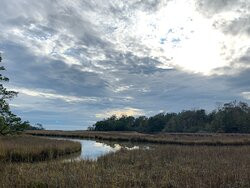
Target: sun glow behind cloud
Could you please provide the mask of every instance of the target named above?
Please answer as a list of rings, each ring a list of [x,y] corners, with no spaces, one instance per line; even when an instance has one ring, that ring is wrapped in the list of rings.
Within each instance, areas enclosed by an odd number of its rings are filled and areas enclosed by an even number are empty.
[[[171,111],[203,107],[211,110],[216,101],[227,102],[231,100],[250,100],[249,94],[250,48],[250,14],[249,3],[245,0],[128,0],[96,0],[92,1],[84,0],[66,0],[54,1],[46,0],[40,1],[24,0],[20,1],[12,0],[2,0],[0,10],[0,49],[3,53],[3,59],[7,69],[6,75],[10,78],[10,88],[17,89],[21,94],[10,104],[25,118],[39,118],[40,112],[35,116],[31,112],[39,109],[42,113],[53,112],[57,113],[56,118],[51,116],[51,124],[56,119],[64,119],[66,112],[76,124],[82,125],[81,121],[94,123],[97,119],[115,114],[138,115],[145,113],[146,115],[158,113],[160,109]],[[47,116],[40,122],[46,124]]]
[[[198,11],[196,1],[188,0],[183,0],[165,1],[163,0],[154,11],[146,11],[143,9],[131,9],[133,2],[117,1],[108,2],[103,5],[96,4],[96,9],[100,9],[103,12],[99,13],[92,11],[81,11],[81,1],[76,1],[70,4],[67,0],[63,6],[63,10],[67,7],[74,8],[80,18],[92,17],[95,22],[89,22],[96,27],[92,32],[94,33],[103,32],[101,38],[104,40],[118,52],[125,53],[131,53],[141,58],[145,57],[154,59],[159,61],[158,68],[167,69],[175,68],[190,72],[199,73],[206,75],[212,74],[214,69],[226,66],[230,64],[227,56],[232,56],[236,59],[240,56],[245,53],[248,48],[248,41],[244,36],[240,36],[242,40],[236,39],[232,36],[228,36],[216,27],[220,24],[227,23],[241,16],[236,10],[226,11],[216,14],[212,17],[207,17]],[[79,54],[78,57],[69,53],[71,49],[78,45],[76,35],[80,37],[84,36],[84,28],[77,26],[77,29],[83,29],[83,33],[73,33],[68,29],[61,29],[57,34],[43,33],[43,36],[35,36],[31,34],[41,30],[35,24],[31,24],[22,28],[15,28],[10,31],[9,37],[13,38],[33,50],[35,54],[61,60],[70,65],[80,65],[84,58],[89,61],[98,68],[104,68],[97,62],[108,60],[107,55],[102,46],[94,46],[82,45],[82,50],[88,49],[88,55]],[[106,11],[111,8],[121,11],[121,17],[116,17]],[[99,71],[86,68],[89,72],[97,72]],[[234,54],[229,52],[238,49]],[[27,34],[26,29],[33,32]]]
[[[188,0],[176,0],[163,3],[158,7],[157,11],[149,12],[142,10],[138,10],[135,12],[127,12],[126,20],[117,20],[110,18],[105,23],[105,27],[110,28],[115,28],[106,37],[107,40],[114,44],[117,50],[123,52],[129,52],[139,57],[149,57],[158,61],[161,63],[157,67],[165,69],[170,69],[175,68],[190,72],[199,73],[206,75],[211,75],[215,69],[229,65],[228,56],[232,55],[229,51],[237,48],[237,53],[234,54],[236,59],[241,55],[238,50],[242,49],[246,50],[248,46],[242,35],[242,41],[236,40],[232,36],[228,36],[215,26],[215,22],[220,23],[223,18],[225,22],[229,22],[239,16],[233,11],[227,11],[208,19],[197,10],[196,2]],[[120,7],[127,7],[121,1]]]
[[[188,71],[197,72],[205,74],[209,74],[211,70],[226,65],[220,54],[221,45],[224,37],[220,32],[215,30],[212,25],[212,21],[207,19],[198,13],[195,9],[194,2],[188,1],[171,1],[164,7],[155,14],[148,14],[144,12],[140,12],[137,14],[135,26],[133,31],[135,38],[139,39],[142,44],[150,49],[151,49],[151,56],[159,59],[162,63],[161,67],[177,67]]]
[[[133,108],[129,107],[127,107],[123,109],[113,109],[105,111],[101,113],[97,114],[96,115],[97,118],[105,118],[109,117],[113,115],[117,115],[115,116],[120,117],[124,115],[127,116],[135,116],[144,115],[144,112],[140,109]]]

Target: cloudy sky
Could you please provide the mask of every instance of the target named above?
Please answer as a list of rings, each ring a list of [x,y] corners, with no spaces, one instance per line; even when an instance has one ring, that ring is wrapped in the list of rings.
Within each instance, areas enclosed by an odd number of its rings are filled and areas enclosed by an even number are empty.
[[[208,111],[225,102],[236,100],[250,102],[250,0],[99,0],[1,0],[0,11],[0,50],[2,54],[4,66],[8,69],[5,73],[11,80],[6,87],[19,92],[19,96],[10,102],[14,112],[32,123],[42,123],[46,129],[84,129],[96,121],[113,114],[142,115],[151,115],[161,112],[176,112],[186,109],[206,108]]]

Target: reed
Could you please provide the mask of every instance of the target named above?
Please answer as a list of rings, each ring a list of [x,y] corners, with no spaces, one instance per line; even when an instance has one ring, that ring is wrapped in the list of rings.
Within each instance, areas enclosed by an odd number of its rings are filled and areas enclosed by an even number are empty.
[[[241,187],[250,187],[250,171],[249,167],[250,161],[250,151],[248,146],[241,146],[237,147],[227,146],[220,147],[202,146],[183,146],[161,145],[152,150],[136,150],[130,151],[124,150],[104,156],[95,161],[91,161],[71,162],[65,163],[54,161],[33,164],[27,163],[15,164],[2,164],[0,174],[0,187],[91,187],[158,187],[181,188],[190,187],[195,188],[232,187],[236,188]]]
[[[81,151],[81,147],[80,143],[70,141],[56,140],[49,139],[31,136],[8,136],[6,137],[0,137],[0,162],[2,161],[15,162],[28,162],[43,161],[45,160],[57,158],[61,156],[66,155],[77,152]]]

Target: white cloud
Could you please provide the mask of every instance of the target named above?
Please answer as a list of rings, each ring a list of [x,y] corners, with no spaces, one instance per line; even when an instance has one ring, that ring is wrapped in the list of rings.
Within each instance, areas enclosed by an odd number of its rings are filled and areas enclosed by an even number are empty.
[[[13,86],[17,85],[21,88],[13,88],[20,92],[19,96],[11,102],[13,109],[19,109],[21,113],[28,109],[28,111],[59,112],[73,111],[74,118],[83,117],[89,121],[94,121],[99,117],[105,117],[115,114],[137,115],[145,113],[152,115],[159,112],[159,109],[174,111],[196,107],[213,108],[214,102],[227,101],[239,97],[238,91],[249,91],[249,48],[250,40],[249,3],[245,0],[142,0],[108,0],[104,3],[100,0],[91,1],[85,0],[62,0],[58,3],[50,0],[37,1],[27,0],[2,0],[0,8],[0,51],[3,51],[7,64],[6,68]],[[249,92],[242,92],[241,98],[249,99]],[[45,90],[36,88],[49,88]],[[34,115],[29,115],[32,119]]]
[[[155,2],[147,1],[143,2],[134,0],[129,2],[121,1],[107,1],[105,4],[100,1],[91,2],[79,1],[70,2],[65,0],[58,4],[49,2],[35,3],[28,0],[25,1],[31,8],[27,10],[24,3],[15,3],[20,15],[24,15],[31,18],[30,23],[21,27],[15,26],[3,28],[2,35],[6,38],[11,39],[25,46],[37,55],[49,57],[57,60],[61,60],[70,65],[82,65],[85,59],[90,63],[81,70],[102,74],[108,71],[106,67],[110,67],[112,70],[117,69],[109,63],[104,66],[99,62],[104,60],[109,61],[113,59],[105,55],[115,52],[124,54],[129,53],[141,58],[145,57],[158,60],[160,64],[154,66],[168,70],[174,68],[209,75],[213,73],[213,69],[230,65],[232,61],[239,59],[247,50],[249,46],[249,37],[245,36],[228,36],[223,31],[223,27],[228,26],[228,24],[248,14],[247,7],[243,9],[244,1],[234,2],[232,8],[229,8],[233,1],[227,0],[225,8],[222,6],[224,1],[190,0],[185,0],[167,1],[163,0]],[[51,28],[51,23],[55,24],[52,31],[43,31],[43,27],[47,28]],[[79,48],[79,52],[74,54],[68,53],[75,49]],[[38,8],[41,14],[35,14],[32,10]],[[203,13],[207,11],[210,17],[204,17]],[[14,11],[9,5],[6,11]],[[203,4],[199,10],[199,4]],[[52,10],[46,9],[50,6]],[[226,74],[226,72],[221,72],[221,74]],[[217,9],[221,11],[213,11]]]
[[[114,87],[114,92],[117,93],[124,92],[122,91],[127,91],[132,87],[134,86],[132,85],[129,85],[125,86],[119,86],[115,88]]]
[[[125,107],[127,108],[119,109],[113,109],[105,111],[101,113],[96,114],[96,117],[99,118],[105,118],[109,117],[113,115],[117,115],[115,116],[120,117],[123,115],[130,116],[135,116],[144,115],[144,114],[143,110],[129,107]]]
[[[245,99],[250,100],[250,92],[242,92],[241,94]]]
[[[10,88],[10,90],[16,91],[20,93],[28,96],[42,98],[47,99],[51,99],[51,100],[55,99],[59,99],[69,103],[87,102],[97,102],[99,99],[95,97],[79,97],[66,95],[62,95],[54,93],[43,91],[30,89],[24,88]]]

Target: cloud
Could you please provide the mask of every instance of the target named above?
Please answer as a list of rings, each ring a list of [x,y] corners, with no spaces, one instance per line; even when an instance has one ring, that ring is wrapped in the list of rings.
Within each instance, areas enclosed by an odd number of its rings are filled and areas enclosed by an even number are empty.
[[[250,100],[250,92],[242,92],[242,95],[245,99]]]
[[[94,123],[98,118],[105,117],[114,113],[132,115],[153,115],[161,110],[177,112],[184,109],[199,108],[213,109],[216,102],[227,102],[234,99],[243,100],[248,100],[246,91],[250,91],[249,84],[249,44],[250,40],[249,31],[249,6],[246,0],[175,0],[134,0],[128,1],[108,0],[104,3],[100,0],[93,1],[81,0],[70,1],[66,0],[57,1],[2,0],[0,10],[0,49],[3,53],[3,62],[8,70],[4,73],[11,79],[7,87],[19,90],[20,95],[11,102],[14,111],[24,118],[35,122],[39,121],[49,128],[53,128],[86,127]]]
[[[221,56],[223,56],[226,63],[225,65],[219,68],[220,71],[219,74],[237,73],[243,69],[249,67],[249,64],[246,60],[249,53],[249,45],[250,39],[249,35],[250,27],[250,6],[248,2],[244,0],[197,0],[196,6],[198,11],[209,20],[211,21],[213,28],[222,34],[221,46],[219,50]],[[223,69],[226,70],[228,71],[223,71]],[[225,69],[223,68],[229,66]],[[230,71],[227,69],[230,68]]]
[[[198,10],[204,13],[205,15],[210,16],[218,13],[225,12],[232,10],[236,10],[244,5],[246,5],[246,1],[244,0],[197,0],[196,5],[197,3]]]
[[[109,117],[113,115],[117,115],[115,116],[120,117],[124,115],[127,116],[135,116],[144,115],[144,112],[140,109],[133,108],[129,107],[127,107],[123,109],[116,109],[108,110],[104,112],[96,114],[96,117],[99,118],[105,118]]]
[[[223,29],[224,32],[227,33],[228,33],[234,36],[237,35],[243,34],[243,35],[245,34],[249,36],[250,34],[250,10],[249,13],[243,16],[236,18],[227,24],[226,25]]]
[[[49,99],[53,100],[54,99],[59,99],[69,103],[86,102],[97,102],[98,100],[98,98],[90,97],[79,97],[63,95],[58,94],[54,93],[35,90],[28,89],[24,88],[9,88],[9,89],[20,93],[28,96]]]

